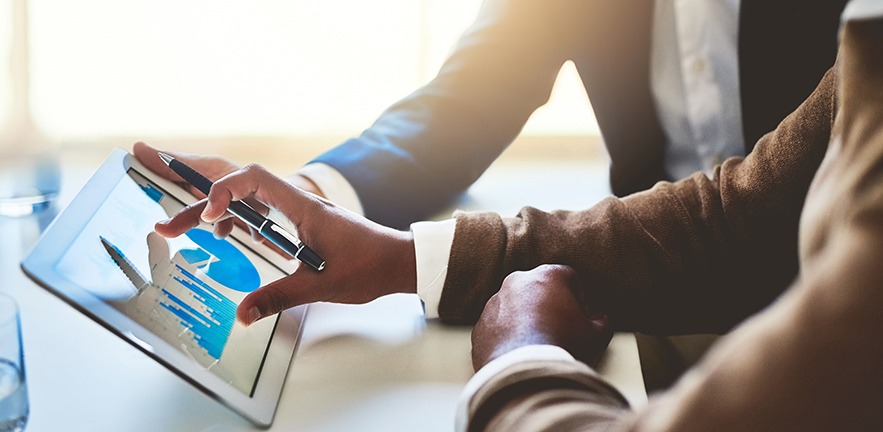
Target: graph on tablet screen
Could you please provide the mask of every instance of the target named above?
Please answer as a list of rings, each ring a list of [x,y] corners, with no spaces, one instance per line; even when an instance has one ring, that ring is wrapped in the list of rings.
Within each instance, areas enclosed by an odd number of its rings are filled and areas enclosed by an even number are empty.
[[[245,327],[235,321],[236,307],[243,297],[260,286],[285,275],[282,271],[261,259],[233,239],[216,239],[208,225],[196,227],[178,238],[166,239],[153,231],[153,224],[176,213],[185,205],[135,171],[130,169],[69,248],[80,252],[65,254],[57,265],[61,273],[82,286],[89,286],[92,294],[116,308],[142,327],[178,349],[202,367],[209,370],[246,394],[251,393],[260,371],[264,354],[273,330],[273,319]]]

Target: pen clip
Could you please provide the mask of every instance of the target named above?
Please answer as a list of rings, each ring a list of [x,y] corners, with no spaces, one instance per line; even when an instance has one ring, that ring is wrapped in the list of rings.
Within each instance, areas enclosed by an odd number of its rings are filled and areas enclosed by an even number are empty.
[[[325,268],[325,263],[324,259],[289,232],[276,224],[274,222],[270,227],[271,230],[277,233],[289,241],[297,247],[297,250],[294,255],[295,258],[308,265],[317,271],[321,271]]]
[[[293,235],[275,223],[273,223],[269,226],[271,230],[277,233],[289,241],[293,244],[298,247],[298,253],[304,244]]]

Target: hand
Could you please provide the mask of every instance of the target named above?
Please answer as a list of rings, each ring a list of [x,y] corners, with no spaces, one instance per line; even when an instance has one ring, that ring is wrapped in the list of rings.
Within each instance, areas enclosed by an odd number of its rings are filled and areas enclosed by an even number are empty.
[[[543,265],[530,271],[513,273],[506,277],[499,292],[488,301],[472,333],[472,350],[473,366],[476,371],[492,360],[519,347],[537,344],[549,344],[564,348],[578,359],[593,365],[606,348],[612,336],[606,316],[602,314],[587,315],[573,293],[579,286],[578,274],[572,268],[562,265]]]
[[[210,180],[215,181],[240,169],[240,166],[229,160],[218,156],[208,156],[164,151],[197,171]],[[158,150],[142,142],[136,142],[133,147],[133,155],[147,168],[163,177],[178,183],[196,197],[205,197],[202,192],[190,185],[164,163],[158,156]],[[258,233],[236,218],[229,218],[217,223],[213,229],[216,236],[225,237],[231,233],[235,225],[239,225],[243,229],[249,230],[254,240],[259,241],[280,252],[272,243],[268,242]],[[295,174],[288,178],[288,182],[301,189],[319,196],[324,197],[317,185],[309,179],[299,174]],[[252,200],[245,200],[254,208],[266,215],[267,210],[263,205]]]
[[[238,165],[226,159],[215,156],[205,156],[164,151],[199,172],[211,181],[215,181],[239,169]],[[142,142],[136,142],[133,147],[133,154],[137,160],[150,170],[167,179],[174,181],[190,191],[196,197],[204,196],[200,191],[191,186],[165,164],[158,156],[158,150]]]
[[[214,183],[207,198],[182,210],[170,219],[156,224],[156,232],[166,237],[175,237],[198,225],[200,221],[215,222],[231,216],[225,211],[232,200],[254,199],[284,214],[297,228],[297,236],[327,261],[324,271],[318,272],[302,265],[292,274],[262,287],[248,295],[241,303],[237,311],[237,318],[246,325],[294,306],[319,301],[343,303],[365,303],[387,294],[416,291],[416,258],[411,234],[382,226],[337,206],[326,200],[302,190],[271,174],[258,165],[251,165],[225,176]]]
[[[213,156],[207,156],[164,151],[202,174],[210,180],[215,181],[230,173],[239,170],[240,166],[224,158]],[[201,192],[189,185],[179,176],[159,159],[158,150],[142,142],[136,142],[133,147],[133,154],[141,163],[154,172],[166,178],[176,182],[189,189],[197,197],[204,196]],[[287,179],[289,183],[299,188],[324,198],[325,196],[315,183],[305,176],[295,174]]]

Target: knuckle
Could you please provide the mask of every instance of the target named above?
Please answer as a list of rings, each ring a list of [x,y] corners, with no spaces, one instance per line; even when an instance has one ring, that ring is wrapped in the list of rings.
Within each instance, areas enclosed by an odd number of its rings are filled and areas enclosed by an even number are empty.
[[[519,270],[508,274],[503,281],[504,286],[513,284],[526,277],[528,272]]]
[[[500,299],[502,294],[500,292],[493,294],[488,300],[485,305],[485,309],[493,309],[497,308],[501,300]]]
[[[501,289],[511,290],[523,288],[537,284],[544,285],[560,284],[573,285],[577,283],[578,279],[578,274],[575,269],[569,266],[560,264],[543,264],[530,270],[516,271],[511,273],[504,278]]]
[[[578,274],[573,268],[566,265],[556,264],[544,264],[529,271],[527,277],[532,281],[543,284],[573,284],[577,279]]]
[[[226,176],[216,181],[210,186],[208,195],[206,196],[210,199],[216,199],[219,195],[221,193],[227,189],[227,185],[230,181],[229,177]]]
[[[250,163],[243,167],[242,171],[249,173],[261,173],[266,171],[264,167],[261,164],[257,163]]]

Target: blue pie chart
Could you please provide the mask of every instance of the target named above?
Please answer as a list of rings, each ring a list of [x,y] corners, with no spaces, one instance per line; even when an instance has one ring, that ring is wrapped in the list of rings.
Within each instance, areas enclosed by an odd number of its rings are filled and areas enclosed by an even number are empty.
[[[182,249],[179,253],[190,265],[195,265],[213,280],[231,289],[242,292],[251,292],[257,289],[261,284],[260,276],[254,264],[238,249],[225,239],[217,239],[211,232],[201,229],[195,228],[187,231],[186,236],[200,247],[196,249]]]

